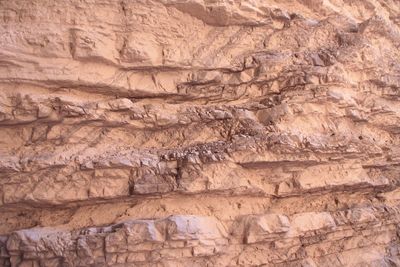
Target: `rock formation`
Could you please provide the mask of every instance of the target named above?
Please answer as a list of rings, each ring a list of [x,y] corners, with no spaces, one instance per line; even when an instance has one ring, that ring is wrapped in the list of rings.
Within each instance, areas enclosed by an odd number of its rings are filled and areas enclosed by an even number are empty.
[[[153,266],[400,266],[400,2],[396,0],[79,0],[60,1],[39,0],[2,0],[0,8],[0,266],[26,267]]]

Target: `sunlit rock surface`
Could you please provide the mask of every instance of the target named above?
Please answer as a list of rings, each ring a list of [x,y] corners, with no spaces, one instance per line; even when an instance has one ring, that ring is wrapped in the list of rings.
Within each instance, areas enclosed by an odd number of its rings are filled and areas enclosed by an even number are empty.
[[[0,266],[83,266],[400,266],[400,92],[400,3],[396,0],[136,0],[86,0],[82,1],[12,0],[0,3]]]

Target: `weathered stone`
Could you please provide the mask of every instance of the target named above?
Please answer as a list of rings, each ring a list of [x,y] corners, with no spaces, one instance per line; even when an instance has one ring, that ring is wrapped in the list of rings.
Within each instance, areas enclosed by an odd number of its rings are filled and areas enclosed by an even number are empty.
[[[322,213],[314,212],[309,212],[307,213],[301,213],[293,215],[290,219],[291,225],[291,229],[297,234],[301,234],[309,231],[324,230],[329,230],[333,229],[336,225],[334,220],[331,214],[326,212],[320,212]]]
[[[128,243],[128,247],[135,245],[138,243],[149,242],[163,242],[165,239],[164,233],[157,229],[155,222],[150,220],[148,221],[140,221],[128,222],[124,224],[124,226],[127,236]]]
[[[290,223],[287,217],[282,215],[276,214],[268,214],[264,215],[256,216],[252,216],[246,220],[246,234],[247,232],[246,241],[248,243],[254,243],[267,240],[269,235],[285,233],[290,230]]]
[[[227,235],[223,225],[219,221],[214,218],[210,217],[186,216],[179,216],[175,215],[168,218],[167,223],[167,231],[168,239],[175,240],[187,240],[196,239],[200,240],[205,239],[211,239],[211,240],[225,237]]]
[[[400,212],[400,104],[399,100],[400,76],[400,8],[397,0],[307,0],[279,1],[249,0],[153,0],[87,1],[13,0],[0,3],[0,266],[124,267],[133,266],[400,266],[399,232]]]

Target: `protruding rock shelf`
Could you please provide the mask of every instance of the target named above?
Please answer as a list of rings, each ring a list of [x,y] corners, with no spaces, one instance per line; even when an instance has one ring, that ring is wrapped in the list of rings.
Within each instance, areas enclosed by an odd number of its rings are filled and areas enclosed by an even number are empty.
[[[40,227],[16,231],[8,236],[1,237],[2,262],[10,261],[13,266],[117,266],[130,264],[135,266],[158,265],[162,266],[172,264],[183,266],[193,263],[200,265],[246,265],[283,264],[289,261],[293,264],[321,264],[326,265],[333,264],[378,264],[391,261],[397,254],[398,245],[397,226],[399,219],[395,214],[398,210],[390,210],[386,207],[379,208],[360,208],[331,213],[327,212],[312,212],[300,213],[289,216],[278,214],[247,215],[237,219],[229,228],[213,217],[188,215],[174,215],[163,219],[129,220],[109,226],[87,228],[73,231],[60,228]],[[352,258],[342,258],[353,250],[359,251]]]

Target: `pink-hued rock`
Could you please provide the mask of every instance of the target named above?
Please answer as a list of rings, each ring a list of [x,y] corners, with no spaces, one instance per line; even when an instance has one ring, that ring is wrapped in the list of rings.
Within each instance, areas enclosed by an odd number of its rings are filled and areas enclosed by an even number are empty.
[[[400,266],[399,228],[400,208],[400,97],[400,6],[397,0],[300,0],[286,1],[264,0],[80,0],[60,1],[38,0],[0,1],[0,267],[75,266],[382,266]]]

